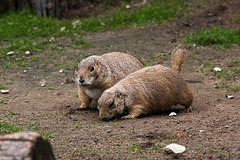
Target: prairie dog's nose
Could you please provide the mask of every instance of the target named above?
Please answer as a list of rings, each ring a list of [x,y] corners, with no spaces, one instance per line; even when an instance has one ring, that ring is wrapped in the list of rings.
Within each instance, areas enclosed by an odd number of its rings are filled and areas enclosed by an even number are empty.
[[[100,118],[104,120],[107,120],[108,116],[108,114],[102,113],[101,115],[100,113]]]
[[[80,79],[79,82],[81,83],[85,83],[83,82],[85,81]]]
[[[82,75],[81,77],[80,75],[79,80],[80,83],[84,83],[84,80]]]

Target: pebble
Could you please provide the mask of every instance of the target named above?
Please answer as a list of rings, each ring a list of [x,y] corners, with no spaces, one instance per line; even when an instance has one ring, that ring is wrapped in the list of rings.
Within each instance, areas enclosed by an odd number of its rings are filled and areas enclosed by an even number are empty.
[[[63,73],[63,69],[60,69],[59,72],[62,73]]]
[[[172,112],[168,115],[171,117],[172,116],[176,116],[178,115],[174,112]]]
[[[62,32],[67,28],[65,27],[61,27],[60,30]]]
[[[30,51],[26,51],[25,54],[26,55],[30,55]]]
[[[222,70],[223,69],[219,67],[215,67],[214,70],[214,71],[221,72]]]
[[[13,55],[14,53],[15,52],[11,51],[6,54],[8,55]]]
[[[44,87],[46,83],[46,82],[43,78],[40,82],[41,87]]]
[[[27,73],[27,70],[22,71],[25,73]]]
[[[186,148],[187,147],[177,144],[173,143],[169,145],[167,145],[167,146],[163,148],[165,152],[169,153],[173,153],[177,154],[185,152]]]
[[[225,98],[232,99],[235,97],[231,94],[226,94],[225,96],[227,97]]]
[[[108,133],[109,133],[113,132],[110,130],[105,131]]]
[[[0,90],[2,94],[6,94],[9,93],[9,90]]]
[[[53,38],[52,36],[49,40],[49,42],[54,42],[55,40],[54,36]]]
[[[200,133],[204,132],[204,130],[199,130]]]

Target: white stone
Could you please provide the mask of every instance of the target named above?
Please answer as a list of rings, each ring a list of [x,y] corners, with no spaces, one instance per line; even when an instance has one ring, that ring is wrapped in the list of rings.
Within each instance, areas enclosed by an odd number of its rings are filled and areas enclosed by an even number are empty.
[[[41,87],[44,87],[46,83],[46,82],[43,78],[40,82]]]
[[[22,71],[25,73],[27,73],[27,70]]]
[[[59,72],[62,73],[63,73],[63,69],[60,69]]]
[[[185,146],[180,145],[173,143],[169,145],[168,145],[162,149],[165,149],[163,150],[169,153],[173,152],[173,153],[177,154],[185,152],[186,148]]]
[[[62,32],[67,28],[65,27],[61,27],[60,30]]]
[[[0,90],[2,94],[6,94],[9,93],[9,90]]]
[[[231,94],[227,94],[226,97],[229,99],[233,99],[235,97]]]
[[[204,130],[199,130],[200,133],[204,132]]]
[[[222,70],[222,68],[218,67],[216,67],[215,66],[214,71],[219,72],[223,71]]]
[[[55,40],[54,36],[53,38],[52,36],[49,40],[49,42],[54,42]]]
[[[30,51],[26,51],[25,54],[28,55],[30,54]]]
[[[126,8],[129,9],[131,8],[130,5],[126,5]]]
[[[11,51],[6,54],[8,55],[13,55],[14,53],[15,52]]]
[[[178,115],[174,112],[172,112],[168,115],[171,116],[176,116]]]

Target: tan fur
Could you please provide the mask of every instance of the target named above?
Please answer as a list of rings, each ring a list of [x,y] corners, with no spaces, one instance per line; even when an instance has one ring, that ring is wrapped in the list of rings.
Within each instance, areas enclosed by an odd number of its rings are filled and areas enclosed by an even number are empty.
[[[124,114],[128,115],[121,118],[135,118],[141,115],[145,115],[159,112],[169,110],[172,105],[180,104],[186,107],[186,109],[190,109],[193,100],[193,96],[191,91],[182,77],[179,73],[181,66],[181,60],[181,58],[179,62],[179,57],[184,57],[183,55],[185,51],[180,47],[174,51],[173,56],[173,69],[165,67],[161,65],[150,66],[139,70],[129,75],[125,78],[120,81],[112,87],[106,90],[99,99],[98,102],[99,114],[100,118],[107,120],[115,118]],[[176,64],[180,65],[179,67]]]
[[[92,100],[96,100],[100,97],[104,90],[108,89],[120,80],[125,77],[129,74],[133,72],[142,68],[143,67],[142,63],[131,55],[119,52],[113,52],[98,56],[91,56],[87,58],[82,60],[77,66],[74,72],[74,78],[76,83],[78,87],[78,92],[79,98],[81,102],[81,106],[77,109],[88,109],[89,105]]]
[[[181,71],[181,67],[184,62],[186,58],[186,51],[182,45],[179,45],[173,50],[172,55],[172,68],[178,70],[180,73]]]

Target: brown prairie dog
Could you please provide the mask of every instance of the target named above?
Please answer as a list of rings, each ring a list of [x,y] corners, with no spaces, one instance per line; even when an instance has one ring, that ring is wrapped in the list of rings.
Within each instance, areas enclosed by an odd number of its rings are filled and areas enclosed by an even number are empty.
[[[100,56],[91,56],[87,58],[82,60],[77,66],[74,72],[74,78],[78,88],[78,93],[81,104],[77,109],[85,109],[89,108],[89,105],[92,100],[96,100],[97,101],[103,92],[105,90],[109,88],[126,76],[131,73],[142,68],[143,64],[138,60],[131,55],[119,52],[110,52],[112,53],[107,53]]]
[[[193,96],[191,91],[182,77],[179,72],[183,61],[180,59],[185,57],[185,50],[179,45],[173,53],[172,69],[159,65],[152,66],[146,67],[135,72],[129,75],[125,78],[120,81],[112,87],[104,91],[104,92],[98,101],[99,114],[100,118],[105,120],[109,120],[125,114],[128,114],[121,118],[135,118],[141,115],[145,115],[153,113],[157,113],[163,111],[169,110],[172,105],[180,104],[186,107],[187,110],[191,109],[191,105],[193,100]]]

